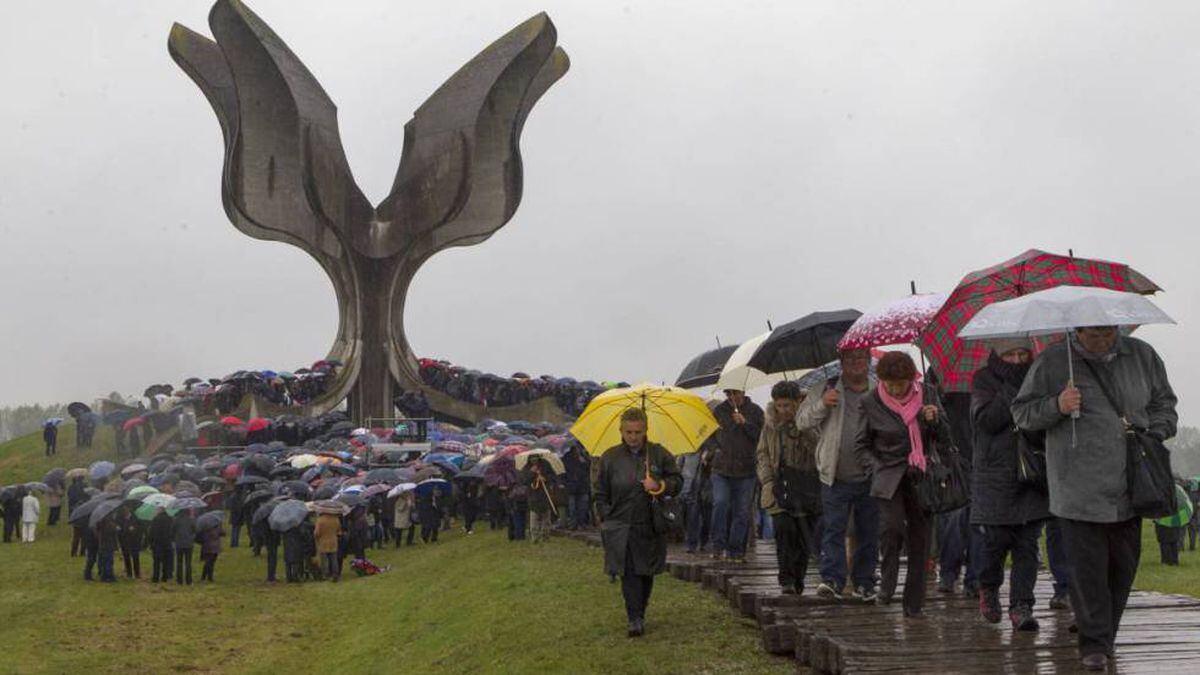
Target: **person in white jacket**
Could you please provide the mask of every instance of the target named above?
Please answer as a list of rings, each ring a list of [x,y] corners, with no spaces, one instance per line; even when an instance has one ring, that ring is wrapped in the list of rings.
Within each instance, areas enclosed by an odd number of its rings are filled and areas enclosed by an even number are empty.
[[[31,493],[26,493],[22,500],[22,541],[28,543],[34,542],[36,526],[40,518],[40,503],[37,497]]]

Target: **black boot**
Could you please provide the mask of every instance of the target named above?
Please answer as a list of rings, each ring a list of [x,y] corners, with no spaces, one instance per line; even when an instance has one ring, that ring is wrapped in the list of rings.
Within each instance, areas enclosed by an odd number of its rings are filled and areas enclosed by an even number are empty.
[[[1039,624],[1037,620],[1033,615],[1032,607],[1023,604],[1014,608],[1009,611],[1009,617],[1014,630],[1019,631],[1039,631]]]
[[[981,618],[988,623],[998,623],[1001,619],[1002,615],[998,597],[998,589],[994,588],[981,588],[979,592],[979,610]]]

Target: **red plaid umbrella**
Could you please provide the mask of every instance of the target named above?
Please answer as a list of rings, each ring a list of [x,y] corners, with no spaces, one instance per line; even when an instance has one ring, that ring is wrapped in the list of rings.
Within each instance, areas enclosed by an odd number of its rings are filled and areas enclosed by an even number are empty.
[[[228,416],[221,419],[220,422],[221,425],[229,427],[243,425],[244,423],[241,419],[235,416]]]
[[[1063,285],[1103,287],[1121,291],[1151,294],[1161,289],[1146,277],[1124,264],[1063,256],[1032,249],[1017,257],[995,266],[966,275],[931,322],[922,332],[917,341],[937,372],[943,391],[969,391],[974,373],[986,364],[989,348],[981,342],[965,343],[957,337],[959,331],[979,310],[988,305],[1041,290]]]
[[[949,298],[946,294],[913,295],[866,312],[854,323],[838,343],[838,351],[913,343]]]

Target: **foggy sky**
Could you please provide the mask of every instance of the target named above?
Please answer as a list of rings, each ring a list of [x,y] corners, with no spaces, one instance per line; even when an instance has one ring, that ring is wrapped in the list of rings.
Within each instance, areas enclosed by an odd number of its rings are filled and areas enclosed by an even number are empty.
[[[399,162],[404,124],[436,87],[487,44],[541,9],[549,11],[573,68],[536,106],[523,132],[525,193],[515,217],[488,242],[438,254],[415,277],[405,322],[416,352],[507,375],[515,370],[598,379],[672,381],[689,358],[720,341],[733,344],[810,311],[874,305],[907,294],[910,279],[923,291],[950,291],[962,275],[1034,247],[1128,262],[1166,289],[1155,301],[1181,324],[1138,331],[1164,355],[1186,422],[1197,423],[1200,353],[1191,347],[1200,313],[1200,189],[1200,7],[1194,3],[1060,2],[429,2],[254,0],[249,5],[290,45],[338,104],[341,136],[355,177],[373,203],[385,197]],[[208,2],[112,1],[0,4],[0,366],[0,405],[83,399],[247,368],[294,369],[325,355],[335,335],[337,311],[331,285],[315,262],[293,246],[250,239],[233,228],[221,209],[219,182],[223,149],[219,126],[206,100],[166,53],[166,37],[174,20],[207,35]]]

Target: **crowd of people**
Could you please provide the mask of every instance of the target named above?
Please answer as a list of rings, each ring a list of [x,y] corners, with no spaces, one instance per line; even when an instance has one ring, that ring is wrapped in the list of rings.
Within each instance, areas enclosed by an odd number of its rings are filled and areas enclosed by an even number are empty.
[[[1161,442],[1177,431],[1176,400],[1161,360],[1150,345],[1110,327],[1085,327],[1038,353],[1027,339],[996,340],[969,393],[943,393],[905,352],[886,352],[876,362],[867,348],[841,351],[839,374],[805,388],[794,380],[774,384],[765,411],[738,389],[710,407],[719,427],[697,452],[678,455],[649,441],[646,412],[631,406],[620,417],[621,444],[592,456],[564,430],[547,424],[485,422],[467,429],[409,421],[388,429],[356,429],[341,411],[313,418],[224,419],[182,433],[197,445],[146,458],[49,473],[39,482],[0,489],[6,543],[21,524],[21,540],[33,542],[43,493],[52,526],[59,521],[64,496],[74,535],[70,554],[85,557],[84,579],[115,580],[115,552],[121,551],[126,577],[140,577],[140,551],[151,549],[153,580],[190,584],[192,551],[199,547],[202,581],[213,581],[225,533],[232,549],[240,546],[243,527],[254,556],[265,554],[265,578],[275,581],[281,546],[286,581],[339,580],[346,558],[359,574],[379,573],[366,551],[388,545],[434,544],[455,518],[470,535],[481,519],[512,541],[544,542],[552,526],[602,529],[607,574],[621,578],[630,637],[642,635],[654,576],[664,571],[667,540],[675,529],[663,525],[660,496],[682,505],[680,538],[688,551],[740,565],[756,535],[775,539],[782,593],[801,594],[813,559],[821,579],[814,592],[825,599],[900,604],[905,617],[916,619],[924,614],[927,563],[936,548],[938,593],[964,593],[977,600],[981,620],[998,624],[1004,617],[1000,592],[1008,565],[1007,615],[1014,631],[1038,631],[1033,612],[1041,537],[1054,581],[1050,608],[1073,611],[1084,667],[1106,667],[1139,561],[1142,521],[1132,510],[1125,473],[1124,420]],[[486,401],[507,385],[511,402],[560,385],[550,378],[491,381],[439,362],[421,363],[429,386],[460,386]],[[936,510],[926,488],[932,467],[954,463],[966,474],[966,506]],[[1198,522],[1156,526],[1164,562],[1177,564],[1185,528],[1194,549]],[[415,458],[392,443],[428,434],[430,450]],[[1189,484],[1191,501],[1200,497],[1200,485]],[[125,429],[127,443],[145,423]],[[47,452],[55,442],[47,424]]]
[[[121,559],[125,578],[142,579],[142,553],[151,554],[150,581],[192,585],[194,556],[202,562],[199,581],[214,582],[224,540],[233,550],[247,544],[254,556],[263,558],[267,581],[277,580],[282,552],[283,579],[295,583],[312,580],[338,581],[348,561],[355,574],[368,575],[385,571],[368,558],[369,549],[407,546],[438,543],[439,533],[457,521],[471,535],[481,520],[492,530],[506,530],[508,541],[545,542],[551,527],[589,527],[592,521],[588,496],[590,458],[562,429],[548,424],[485,422],[467,429],[429,423],[419,425],[428,433],[429,450],[416,457],[393,441],[416,439],[417,420],[408,420],[393,428],[350,428],[344,413],[334,412],[316,418],[265,425],[244,447],[184,448],[115,463],[101,460],[86,468],[51,470],[42,480],[0,488],[7,543],[21,524],[21,540],[33,543],[43,497],[50,510],[47,526],[57,526],[66,504],[66,522],[73,528],[70,555],[83,558],[83,579],[116,582],[116,560]],[[215,425],[222,442],[241,432],[230,425]]]
[[[499,407],[522,404],[546,397],[552,398],[557,406],[569,415],[579,415],[596,395],[608,389],[629,386],[622,382],[611,382],[599,383],[587,380],[581,382],[569,377],[561,378],[545,375],[534,378],[520,371],[507,378],[454,365],[447,361],[426,358],[419,361],[420,377],[425,385],[459,400],[485,406]]]
[[[977,600],[981,619],[995,624],[1004,618],[1000,590],[1008,567],[1007,615],[1015,631],[1036,631],[1039,627],[1033,612],[1040,539],[1044,533],[1054,592],[1047,600],[1053,609],[1073,609],[1083,666],[1094,669],[1106,667],[1139,561],[1142,519],[1133,513],[1125,471],[1126,453],[1123,417],[1161,442],[1176,434],[1176,402],[1163,363],[1150,345],[1108,326],[1078,329],[1068,339],[1037,354],[1028,340],[995,340],[986,366],[975,374],[971,393],[942,395],[905,352],[886,352],[871,373],[871,355],[863,348],[841,352],[841,375],[806,389],[787,381],[775,384],[765,411],[740,391],[730,390],[712,412],[721,426],[698,453],[679,457],[678,497],[685,508],[686,550],[737,563],[745,561],[747,543],[757,534],[774,537],[779,561],[778,580],[785,594],[801,594],[810,559],[815,557],[821,581],[814,592],[820,597],[887,604],[898,601],[906,617],[921,618],[925,605],[927,562],[936,545],[938,593],[963,593]],[[967,477],[969,505],[933,514],[922,487],[935,463],[958,462]],[[1165,563],[1176,563],[1184,529],[1196,532],[1196,517],[1176,527],[1158,526]],[[642,633],[641,604],[627,595],[631,635]],[[905,582],[898,598],[898,578],[904,552],[907,556]],[[756,527],[758,513],[770,518]],[[1070,378],[1067,358],[1075,360]]]

